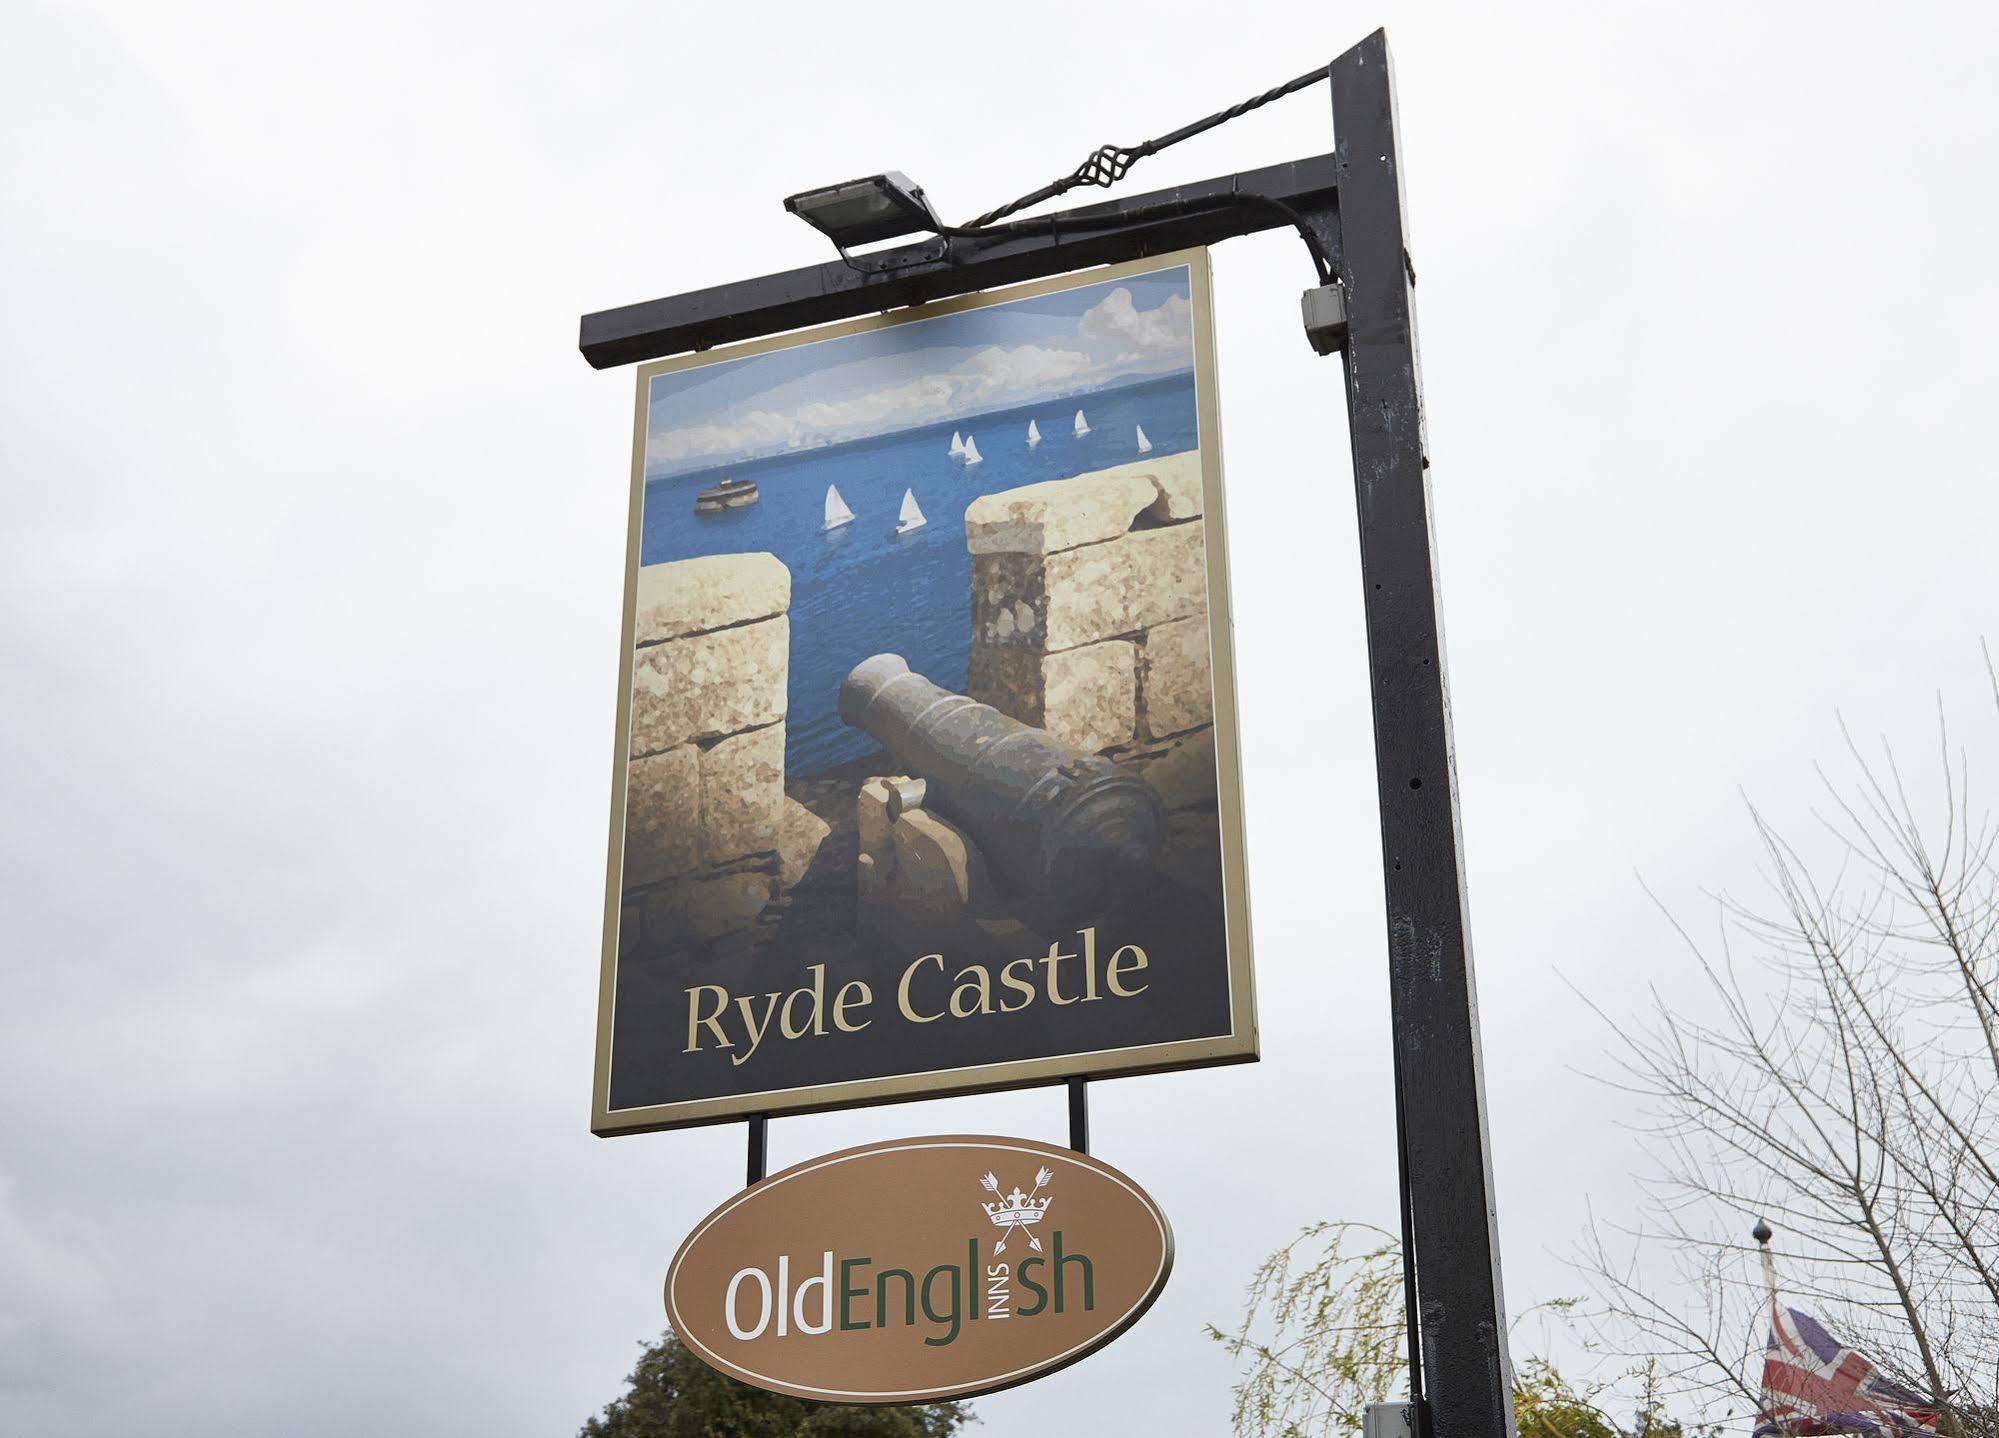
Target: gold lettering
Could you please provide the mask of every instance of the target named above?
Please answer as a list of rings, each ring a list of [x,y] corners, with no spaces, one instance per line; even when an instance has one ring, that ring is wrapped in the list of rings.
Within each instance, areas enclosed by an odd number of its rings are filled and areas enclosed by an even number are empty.
[[[1141,971],[1147,968],[1149,961],[1144,951],[1137,946],[1128,944],[1115,951],[1110,960],[1107,973],[1107,983],[1112,993],[1120,997],[1132,997],[1145,991],[1149,985],[1141,983],[1134,988],[1126,988],[1121,981],[1123,973]],[[1134,956],[1132,961],[1127,967],[1125,960],[1127,955]]]
[[[943,1013],[924,1015],[917,1013],[911,1005],[909,992],[911,979],[920,967],[933,962],[942,970],[944,962],[942,954],[930,954],[915,960],[905,969],[898,982],[897,996],[898,1006],[904,1017],[913,1022],[921,1023],[934,1021],[943,1017]]]
[[[751,1045],[746,1053],[732,1057],[732,1066],[740,1065],[754,1055],[763,1037],[769,1030],[779,997],[776,992],[764,995],[763,1015],[761,1025],[757,1020],[753,1000],[747,996],[737,998],[736,1002],[745,1022]]]
[[[1080,931],[1084,942],[1083,958],[1085,981],[1085,991],[1082,1001],[1092,1001],[1102,998],[1097,989],[1096,952],[1096,934],[1093,926]]]
[[[858,989],[858,996],[850,1001],[860,1007],[865,1007],[871,1004],[873,996],[868,984],[860,980],[852,980],[843,985],[836,994],[832,1009],[833,1023],[839,1030],[850,1033],[858,1032],[867,1027],[871,1020],[864,1018],[857,1023],[849,1023],[845,1014],[850,1003],[849,992]]]
[[[1034,999],[1035,990],[1030,979],[1017,976],[1014,971],[1023,967],[1031,970],[1036,962],[1032,957],[1011,961],[1003,967],[1000,976],[1002,985],[1016,992],[1021,996],[1019,1002],[1010,1004],[1002,1000],[999,1010],[1004,1013],[1017,1012],[1029,1006]]]
[[[808,1032],[817,1035],[825,1035],[824,1010],[825,964],[809,965],[808,972],[813,976],[810,987],[797,989],[786,997],[780,1017],[780,1031],[786,1040],[801,1038]],[[792,1012],[793,1005],[799,998],[808,998],[810,1002],[810,1024],[806,1027],[794,1027]]]
[[[956,977],[959,981],[952,991],[949,1002],[952,1017],[964,1018],[976,1013],[991,1014],[993,1010],[989,977],[983,965],[973,965],[959,971]],[[961,996],[966,995],[969,989],[974,997],[961,1005]]]
[[[1046,986],[1050,1002],[1060,1007],[1078,1002],[1075,997],[1062,997],[1058,968],[1060,961],[1073,958],[1077,956],[1060,952],[1060,943],[1051,943],[1048,953],[1041,962],[1045,965],[1047,973]]]
[[[720,1020],[728,1008],[729,998],[727,990],[720,986],[703,984],[685,990],[688,1000],[688,1042],[683,1052],[691,1053],[697,1051],[700,1045],[699,1029],[705,1024],[713,1034],[718,1046],[724,1048],[733,1046],[733,1042],[727,1035]],[[714,1014],[700,1015],[700,995],[705,993],[715,996],[716,1004]]]

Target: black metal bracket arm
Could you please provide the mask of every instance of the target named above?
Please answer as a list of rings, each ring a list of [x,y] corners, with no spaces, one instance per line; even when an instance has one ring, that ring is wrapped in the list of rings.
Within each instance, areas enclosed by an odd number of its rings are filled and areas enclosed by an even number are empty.
[[[583,315],[578,346],[587,362],[599,369],[682,353],[1098,265],[1140,258],[1303,222],[1331,268],[1339,264],[1336,165],[1333,155],[1318,156],[1063,212],[981,232],[959,232],[944,247],[935,239],[826,263]]]

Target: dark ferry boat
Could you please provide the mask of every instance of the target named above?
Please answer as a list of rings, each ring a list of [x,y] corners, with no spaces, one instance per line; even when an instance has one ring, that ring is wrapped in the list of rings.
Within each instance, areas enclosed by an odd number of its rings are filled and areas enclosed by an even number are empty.
[[[698,492],[695,500],[694,511],[697,515],[720,513],[725,510],[745,507],[759,503],[758,485],[752,480],[728,479]]]

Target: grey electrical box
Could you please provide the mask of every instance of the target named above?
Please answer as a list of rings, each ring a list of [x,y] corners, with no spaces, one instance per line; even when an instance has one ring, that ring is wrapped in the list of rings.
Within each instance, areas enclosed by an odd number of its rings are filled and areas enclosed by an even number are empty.
[[[1408,1402],[1390,1402],[1366,1405],[1363,1420],[1363,1438],[1414,1438],[1414,1415],[1413,1404]]]
[[[1345,349],[1348,327],[1343,295],[1340,285],[1333,283],[1305,290],[1302,296],[1302,308],[1305,333],[1317,354],[1326,355]]]

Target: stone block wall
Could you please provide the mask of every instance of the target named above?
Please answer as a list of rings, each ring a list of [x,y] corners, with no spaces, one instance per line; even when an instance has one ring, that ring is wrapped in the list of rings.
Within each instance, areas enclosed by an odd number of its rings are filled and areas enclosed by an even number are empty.
[[[783,769],[789,641],[790,574],[773,554],[755,553],[711,556],[642,568],[638,576],[623,877],[623,942],[645,949],[696,949],[747,940],[779,887],[781,842],[786,818]]]
[[[1203,878],[1218,871],[1218,831],[1201,463],[1198,453],[1185,453],[983,496],[966,512],[967,542],[972,555],[972,636],[968,682],[969,696],[1140,772],[1168,802],[1171,830],[1167,866]]]

